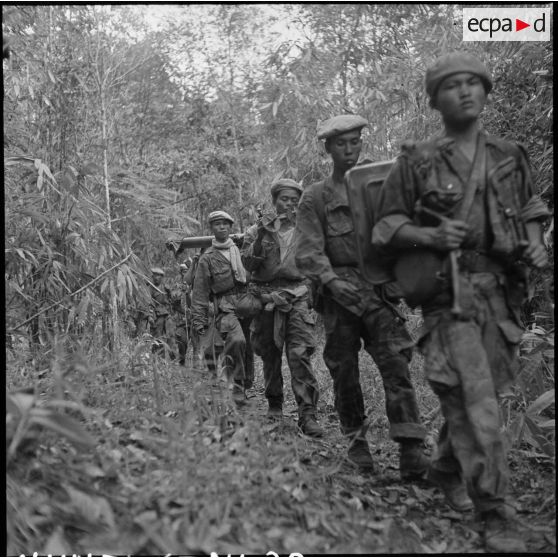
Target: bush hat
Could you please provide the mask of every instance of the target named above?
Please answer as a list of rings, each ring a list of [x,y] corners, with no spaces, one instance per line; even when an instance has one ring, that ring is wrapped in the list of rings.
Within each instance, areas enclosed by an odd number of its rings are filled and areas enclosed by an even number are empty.
[[[493,84],[490,74],[486,67],[478,58],[471,54],[459,51],[454,51],[440,57],[426,70],[425,81],[426,91],[430,98],[434,97],[443,80],[454,74],[466,72],[479,76],[482,81],[487,94],[491,91]]]
[[[317,125],[317,136],[319,140],[330,138],[355,129],[362,129],[363,127],[368,125],[368,121],[359,115],[338,115],[322,122]]]
[[[165,274],[163,269],[159,267],[154,267],[150,269],[151,273],[155,275],[157,274],[158,275],[164,276]]]

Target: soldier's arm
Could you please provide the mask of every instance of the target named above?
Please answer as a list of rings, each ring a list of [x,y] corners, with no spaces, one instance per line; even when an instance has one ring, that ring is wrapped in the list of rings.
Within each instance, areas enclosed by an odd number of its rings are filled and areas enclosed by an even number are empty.
[[[252,272],[258,269],[264,260],[264,256],[261,252],[261,238],[258,243],[258,226],[252,226],[246,231],[241,251],[242,263],[247,270]]]
[[[208,326],[208,307],[210,291],[210,279],[208,263],[206,258],[202,256],[199,262],[194,280],[194,284],[192,294],[192,324],[195,331],[198,331]]]
[[[457,220],[445,219],[436,227],[423,227],[416,225],[413,219],[419,194],[417,179],[408,158],[403,155],[398,158],[381,188],[378,203],[378,220],[373,230],[372,243],[380,249],[405,249],[417,247],[428,248],[444,251],[452,250],[458,248],[464,239],[469,227],[462,221]]]
[[[317,213],[313,201],[313,188],[307,188],[303,193],[298,208],[295,235],[296,246],[295,251],[295,263],[300,272],[314,282],[319,284],[325,285],[338,277],[332,267],[329,259],[325,252],[325,235],[320,217]]]
[[[544,244],[542,221],[546,219],[550,214],[548,208],[539,195],[535,193],[530,166],[527,153],[522,146],[519,146],[519,165],[522,176],[521,190],[518,195],[521,205],[521,218],[525,224],[525,228],[528,244],[523,253],[523,258],[533,266],[539,268],[546,266],[548,262],[548,253]]]

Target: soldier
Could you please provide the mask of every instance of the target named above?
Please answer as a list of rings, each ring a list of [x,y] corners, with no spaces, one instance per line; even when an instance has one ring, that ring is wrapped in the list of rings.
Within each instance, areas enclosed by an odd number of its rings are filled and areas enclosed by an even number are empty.
[[[416,247],[458,259],[451,286],[440,282],[435,293],[422,302],[424,325],[420,345],[425,357],[425,369],[432,388],[439,398],[445,422],[440,432],[437,453],[428,476],[445,492],[449,504],[458,509],[471,508],[471,501],[483,522],[486,548],[494,552],[526,552],[513,508],[506,503],[509,475],[497,395],[511,381],[518,366],[518,345],[524,328],[520,320],[520,307],[526,293],[527,278],[523,261],[539,269],[547,264],[547,255],[542,240],[541,220],[549,214],[545,205],[535,193],[526,153],[520,145],[491,136],[480,129],[479,119],[492,86],[491,75],[479,59],[463,52],[454,52],[441,57],[426,72],[426,89],[432,107],[440,112],[444,123],[444,135],[419,143],[407,142],[380,193],[379,220],[374,228],[373,241],[376,246],[398,251]]]
[[[168,346],[171,359],[174,359],[176,355],[175,328],[175,324],[170,312],[171,306],[171,296],[170,289],[163,284],[164,272],[162,268],[156,267],[151,269],[152,277],[151,293],[150,314],[151,334],[155,339],[164,341]]]
[[[316,419],[316,407],[319,393],[318,385],[313,373],[310,359],[315,349],[314,330],[314,320],[309,307],[309,289],[304,277],[297,269],[294,260],[295,241],[294,237],[296,208],[302,192],[301,186],[293,180],[283,178],[271,186],[271,195],[275,212],[271,215],[264,215],[257,224],[249,228],[246,232],[242,249],[242,259],[246,269],[252,273],[252,291],[260,298],[265,307],[252,321],[252,343],[255,353],[262,357],[266,397],[269,405],[268,415],[273,418],[281,418],[283,399],[282,354],[284,346],[291,374],[291,385],[298,408],[299,426],[304,434],[315,437],[323,436],[323,432]]]
[[[244,385],[246,373],[245,362],[246,340],[236,310],[240,295],[246,293],[247,287],[246,271],[243,267],[239,249],[230,237],[233,220],[229,214],[223,211],[210,212],[208,219],[214,238],[211,246],[200,256],[195,276],[192,297],[192,323],[194,331],[200,336],[207,334],[210,327],[208,312],[208,304],[212,301],[215,309],[214,324],[215,329],[224,340],[223,358],[227,377],[233,380],[233,400],[240,405],[245,404]]]
[[[185,361],[190,335],[189,331],[191,318],[190,314],[191,300],[190,286],[186,280],[186,275],[189,267],[185,264],[180,264],[180,280],[171,293],[172,303],[172,308],[175,315],[176,329],[176,340],[179,358],[179,364],[185,365]]]
[[[356,165],[362,147],[361,130],[368,122],[356,114],[332,117],[318,127],[318,139],[325,139],[325,148],[333,160],[333,175],[305,189],[298,209],[296,263],[298,269],[313,281],[320,293],[320,303],[315,306],[323,315],[326,337],[324,360],[332,376],[336,407],[343,432],[349,439],[348,458],[364,472],[372,472],[374,467],[366,437],[367,425],[359,376],[358,355],[362,338],[366,349],[378,366],[384,385],[387,415],[390,425],[390,436],[400,444],[400,473],[403,480],[421,477],[428,469],[428,461],[421,448],[426,431],[420,423],[414,388],[410,380],[408,364],[412,354],[412,341],[404,326],[397,310],[387,300],[382,288],[370,284],[359,271],[355,234],[344,182],[344,173]]]

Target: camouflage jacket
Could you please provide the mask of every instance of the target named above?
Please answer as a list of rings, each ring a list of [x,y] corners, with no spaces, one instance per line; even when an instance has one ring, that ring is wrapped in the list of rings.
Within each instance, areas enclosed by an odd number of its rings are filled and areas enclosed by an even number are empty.
[[[192,324],[195,330],[208,326],[208,306],[210,301],[223,296],[245,286],[237,282],[234,277],[232,267],[228,259],[224,256],[220,250],[210,247],[200,256],[197,268],[195,274],[192,295]]]
[[[251,278],[257,282],[270,282],[276,279],[284,279],[290,281],[304,280],[304,276],[297,268],[294,260],[295,250],[295,239],[294,234],[285,251],[281,254],[280,243],[278,233],[273,226],[274,222],[264,226],[265,231],[261,244],[261,251],[258,255],[254,255],[254,244],[257,238],[257,225],[251,226],[246,232],[241,250],[242,260],[246,269],[251,272]]]
[[[325,296],[329,296],[327,290],[327,284],[334,279],[343,279],[353,284],[361,293],[361,301],[357,304],[344,307],[359,316],[383,305],[373,285],[365,279],[359,269],[354,227],[346,191],[344,185],[334,184],[331,176],[325,180],[306,188],[301,198],[297,212],[295,262],[299,270],[321,289]],[[323,195],[324,223],[317,207],[320,202],[315,202],[314,195]]]
[[[151,298],[150,309],[154,317],[165,316],[170,314],[171,298],[170,293],[170,289],[163,284],[162,284],[157,288],[151,285]]]
[[[420,143],[407,142],[384,184],[379,197],[378,219],[373,232],[373,243],[380,248],[389,248],[395,234],[406,222],[421,226],[435,226],[439,223],[419,218],[415,211],[417,202],[439,213],[453,217],[461,202],[468,180],[471,164],[455,145],[454,140],[448,137],[439,137]],[[497,258],[507,258],[517,249],[511,216],[525,222],[546,218],[549,214],[547,207],[534,191],[529,164],[524,150],[520,145],[487,135],[486,140],[486,180],[483,186],[477,188],[468,221],[470,230],[461,247],[481,251]]]

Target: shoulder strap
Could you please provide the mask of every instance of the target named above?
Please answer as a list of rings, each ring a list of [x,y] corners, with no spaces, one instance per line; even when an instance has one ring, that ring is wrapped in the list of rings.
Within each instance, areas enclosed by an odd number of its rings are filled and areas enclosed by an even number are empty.
[[[325,180],[320,182],[314,183],[312,186],[312,199],[314,207],[322,225],[322,227],[325,231],[326,226],[324,194]]]
[[[484,185],[486,169],[486,139],[484,133],[479,133],[475,155],[463,200],[454,218],[464,221],[467,221],[474,199],[475,193],[480,186]]]

